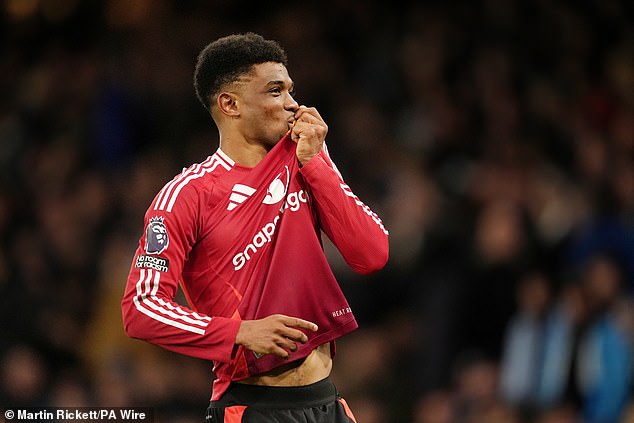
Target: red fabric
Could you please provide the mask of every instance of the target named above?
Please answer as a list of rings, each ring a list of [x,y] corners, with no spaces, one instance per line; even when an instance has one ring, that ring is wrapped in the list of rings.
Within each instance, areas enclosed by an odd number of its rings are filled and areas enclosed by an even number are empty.
[[[353,414],[346,401],[342,398],[338,398],[338,400],[342,405],[344,409],[344,411],[347,417],[348,417],[355,423],[356,423],[356,420]]]
[[[204,162],[185,170],[160,191],[145,215],[146,229],[135,254],[122,303],[124,326],[129,335],[190,356],[213,360],[216,377],[212,399],[218,399],[231,381],[268,371],[290,361],[268,355],[258,358],[251,352],[233,345],[241,319],[255,319],[278,313],[299,317],[316,323],[319,327],[318,333],[308,333],[309,341],[291,354],[290,360],[302,359],[319,345],[333,340],[355,329],[357,324],[328,264],[321,246],[321,228],[328,235],[354,270],[363,274],[377,270],[385,264],[388,250],[387,233],[379,218],[351,192],[324,151],[300,169],[295,154],[295,143],[285,136],[252,170],[235,164],[220,150]],[[173,301],[180,281],[191,308],[180,306]]]
[[[241,423],[243,415],[247,407],[248,406],[232,406],[224,409],[224,423]]]

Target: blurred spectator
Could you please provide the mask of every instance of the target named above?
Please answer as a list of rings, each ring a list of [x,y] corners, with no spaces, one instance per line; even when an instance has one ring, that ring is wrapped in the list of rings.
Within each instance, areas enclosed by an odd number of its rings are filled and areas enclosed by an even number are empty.
[[[550,284],[543,274],[535,273],[526,276],[521,280],[518,291],[518,309],[509,324],[504,339],[504,345],[500,373],[500,388],[502,397],[506,403],[520,409],[530,409],[537,403],[539,396],[539,379],[543,372],[543,360],[546,338],[546,319],[551,299]]]
[[[456,416],[458,422],[471,422],[477,416],[481,416],[493,408],[497,408],[499,402],[498,397],[498,374],[497,363],[483,356],[476,352],[464,353],[459,359],[454,370],[454,391]]]
[[[631,327],[632,311],[631,304],[623,303],[620,294],[622,290],[623,276],[616,262],[605,256],[595,256],[588,263],[582,278],[583,287],[587,299],[590,317],[586,330],[582,337],[579,349],[579,373],[578,380],[583,398],[583,417],[589,423],[616,423],[620,421],[631,391],[633,371],[632,362],[634,355]]]
[[[44,399],[47,386],[49,383],[49,370],[40,355],[33,349],[25,345],[16,345],[11,348],[3,355],[1,365],[2,384],[0,387],[1,402],[4,404],[11,404],[17,406],[36,406],[41,404]]]
[[[533,397],[534,401],[533,406],[538,411],[563,404],[567,404],[574,409],[580,409],[582,402],[577,377],[577,370],[576,365],[580,339],[588,318],[587,306],[582,288],[577,283],[570,283],[563,288],[546,317],[542,343],[541,365],[538,369],[538,382]]]
[[[559,406],[542,413],[535,419],[535,423],[579,423],[579,420],[577,411],[574,407],[566,406]]]
[[[542,278],[530,278],[521,285],[518,315],[512,321],[507,331],[505,353],[502,360],[501,379],[502,396],[507,403],[524,412],[528,416],[541,414],[552,407],[567,404],[574,410],[582,410],[586,422],[618,422],[630,395],[633,371],[632,366],[632,304],[621,296],[622,275],[616,263],[605,256],[595,256],[587,264],[579,282],[566,288],[553,308],[548,307],[548,283]]]
[[[433,391],[422,396],[416,405],[413,422],[416,423],[451,423],[455,422],[453,398],[450,392],[442,391]]]
[[[491,201],[484,205],[474,223],[474,235],[472,256],[469,263],[468,272],[464,277],[466,286],[461,306],[463,332],[461,336],[463,349],[479,349],[492,359],[500,359],[502,348],[502,341],[505,329],[516,307],[515,292],[522,272],[530,258],[529,245],[521,211],[518,207],[503,201]]]
[[[571,284],[565,287],[556,299],[552,299],[552,286],[542,273],[528,274],[520,285],[518,291],[518,310],[508,326],[504,341],[505,345],[501,366],[501,395],[504,401],[515,408],[528,418],[559,404],[569,404],[576,410],[581,406],[581,402],[575,367],[579,340],[587,318],[586,307],[580,286]]]

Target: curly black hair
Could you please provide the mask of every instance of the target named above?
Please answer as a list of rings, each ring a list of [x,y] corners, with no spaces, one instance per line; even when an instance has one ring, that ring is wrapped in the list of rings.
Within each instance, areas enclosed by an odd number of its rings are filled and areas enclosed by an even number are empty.
[[[257,34],[249,32],[244,34],[234,34],[217,39],[205,47],[198,56],[194,74],[194,85],[197,97],[207,110],[211,110],[210,102],[219,92],[222,86],[235,80],[242,75],[249,72],[253,65],[268,62],[277,62],[287,66],[287,57],[285,51],[276,41],[268,40]]]

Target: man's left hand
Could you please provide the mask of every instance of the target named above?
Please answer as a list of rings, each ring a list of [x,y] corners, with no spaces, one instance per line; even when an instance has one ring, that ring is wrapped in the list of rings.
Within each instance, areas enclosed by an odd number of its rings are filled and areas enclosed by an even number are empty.
[[[322,150],[323,145],[328,129],[327,125],[316,109],[312,107],[300,106],[295,115],[296,122],[291,129],[291,139],[297,143],[296,155],[301,165],[304,165]]]

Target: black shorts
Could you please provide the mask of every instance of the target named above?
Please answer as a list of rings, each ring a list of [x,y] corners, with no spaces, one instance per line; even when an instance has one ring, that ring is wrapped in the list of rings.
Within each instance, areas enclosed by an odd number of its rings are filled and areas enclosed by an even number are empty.
[[[356,423],[355,418],[344,400],[339,396],[333,383],[328,378],[310,385],[298,387],[278,387],[258,386],[232,383],[220,400],[211,402],[207,410],[206,423],[267,423],[271,422],[284,423]]]

